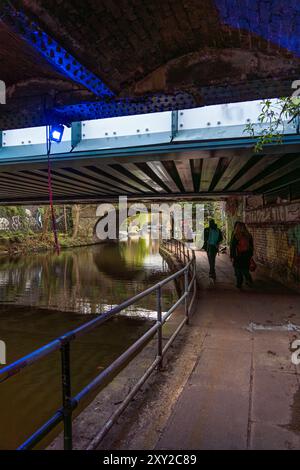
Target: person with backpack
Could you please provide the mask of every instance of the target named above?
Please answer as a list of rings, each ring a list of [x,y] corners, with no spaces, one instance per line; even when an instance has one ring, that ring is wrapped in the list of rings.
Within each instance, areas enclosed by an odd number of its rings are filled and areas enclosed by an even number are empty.
[[[233,263],[237,284],[236,283],[237,288],[241,289],[243,284],[244,278],[247,285],[250,286],[254,283],[253,282],[250,272],[250,266],[254,251],[253,238],[249,232],[246,226],[243,222],[236,222],[230,246],[230,257]]]
[[[222,233],[213,219],[209,220],[209,227],[204,229],[204,244],[203,248],[206,250],[208,258],[210,271],[209,272],[209,277],[216,280],[216,275],[215,266],[216,256],[219,250],[219,246],[223,239]]]

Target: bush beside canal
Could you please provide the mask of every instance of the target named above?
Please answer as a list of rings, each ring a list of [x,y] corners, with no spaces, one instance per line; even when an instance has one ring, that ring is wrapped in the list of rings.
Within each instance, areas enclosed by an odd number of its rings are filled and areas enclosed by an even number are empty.
[[[54,237],[51,228],[52,224],[50,208],[46,206],[44,207],[30,206],[19,207],[15,206],[2,206],[0,209],[0,254],[7,254],[37,252],[54,249]],[[85,206],[84,209],[79,205],[72,206],[56,206],[55,211],[59,241],[61,248],[83,246],[95,244],[97,241],[94,236],[94,226],[96,222],[96,206]]]
[[[23,253],[38,252],[55,249],[54,242],[53,233],[49,232],[45,234],[32,232],[0,232],[0,254],[12,254]],[[95,240],[88,237],[81,236],[74,239],[71,235],[61,233],[59,236],[59,242],[62,249],[72,247],[85,246],[95,244]]]

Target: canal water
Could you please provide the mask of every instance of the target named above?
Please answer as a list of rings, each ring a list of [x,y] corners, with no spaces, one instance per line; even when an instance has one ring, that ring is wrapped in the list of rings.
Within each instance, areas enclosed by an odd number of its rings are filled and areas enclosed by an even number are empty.
[[[89,320],[166,277],[170,272],[170,268],[159,253],[158,241],[152,241],[146,237],[119,242],[65,250],[60,255],[45,253],[8,257],[0,257],[0,339],[6,343],[8,364],[41,346],[49,341]],[[12,449],[17,447],[53,413],[61,404],[60,367],[60,354],[56,352],[0,385],[0,449]],[[72,393],[76,393],[148,329],[155,318],[156,299],[154,295],[150,295],[82,338],[73,343],[71,349],[72,375]],[[163,290],[163,311],[167,309],[178,298],[175,285],[171,282]]]

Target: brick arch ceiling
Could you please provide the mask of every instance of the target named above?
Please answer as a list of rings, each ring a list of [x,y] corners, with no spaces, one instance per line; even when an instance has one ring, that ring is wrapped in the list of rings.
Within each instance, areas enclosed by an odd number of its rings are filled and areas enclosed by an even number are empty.
[[[191,94],[198,105],[278,96],[289,93],[292,80],[299,78],[300,52],[299,42],[300,14],[298,3],[279,0],[147,0],[85,0],[12,0],[12,4],[34,21],[91,72],[102,79],[117,96],[126,97],[142,96],[148,93],[173,93],[179,90]],[[9,99],[47,94],[56,98],[61,105],[93,100],[93,94],[56,70],[0,21],[0,61],[9,66],[1,68],[9,87]],[[236,89],[238,93],[226,93],[226,86]],[[26,114],[28,105],[25,99],[22,110]]]

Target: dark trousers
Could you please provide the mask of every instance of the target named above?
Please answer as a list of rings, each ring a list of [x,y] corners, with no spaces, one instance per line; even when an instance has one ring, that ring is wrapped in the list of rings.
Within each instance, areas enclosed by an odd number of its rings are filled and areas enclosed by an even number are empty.
[[[215,266],[217,251],[217,247],[214,245],[208,245],[207,249],[207,253],[209,264],[210,271],[209,272],[210,277],[216,278]]]
[[[245,278],[246,283],[252,284],[252,279],[251,275],[249,271],[250,263],[251,256],[240,256],[235,259],[234,264],[235,275],[237,280],[237,287],[241,287]]]

